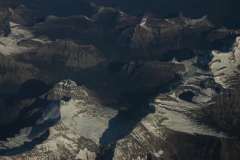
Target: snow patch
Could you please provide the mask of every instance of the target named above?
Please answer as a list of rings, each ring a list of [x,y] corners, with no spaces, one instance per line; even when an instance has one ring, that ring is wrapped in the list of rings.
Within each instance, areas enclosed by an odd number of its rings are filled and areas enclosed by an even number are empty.
[[[151,27],[150,29],[146,24],[147,20],[147,17],[143,17],[143,18],[140,24],[141,27],[147,29],[145,30],[151,31]]]
[[[232,51],[224,53],[217,51],[212,51],[212,55],[214,56],[212,60],[209,64],[209,66],[214,76],[215,81],[220,84],[225,88],[229,87],[228,86],[227,82],[229,78],[233,75],[238,74],[240,73],[238,68],[240,65],[240,37],[237,37],[236,40],[235,45],[234,43]]]
[[[1,44],[0,45],[0,53],[4,54],[5,55],[11,55],[21,53],[25,51],[30,50],[28,48],[16,45],[20,42],[20,41],[29,39],[34,37],[32,33],[30,31],[23,28],[19,25],[15,23],[11,22],[10,21],[11,34],[10,34],[6,37],[0,37]]]
[[[95,152],[91,152],[86,148],[82,149],[84,150],[80,150],[78,154],[75,158],[77,160],[83,160],[81,159],[86,160],[92,160],[96,158],[96,156]]]
[[[48,43],[51,41],[42,40],[37,38],[33,38],[35,37],[30,30],[28,30],[20,25],[12,22],[10,22],[11,33],[6,37],[0,37],[0,53],[1,53],[6,56],[22,53],[28,51],[32,49],[32,48],[21,46],[18,45],[19,42],[26,40],[31,40],[39,42],[45,44],[43,43]]]

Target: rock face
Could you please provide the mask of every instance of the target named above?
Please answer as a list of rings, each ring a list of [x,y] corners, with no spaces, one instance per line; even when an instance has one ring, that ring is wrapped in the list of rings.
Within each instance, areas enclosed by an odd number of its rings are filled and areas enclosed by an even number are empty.
[[[160,85],[164,85],[168,83],[168,82],[177,78],[176,74],[183,72],[185,72],[185,68],[184,65],[172,63],[167,63],[156,61],[143,61],[133,62],[133,61],[128,64],[123,66],[119,72],[118,74],[118,78],[124,89],[125,87],[127,91],[134,91],[147,92],[152,90],[155,88],[159,87]]]
[[[197,33],[192,28],[198,24],[197,31],[201,33],[203,31],[213,27],[207,20],[206,17],[204,17],[200,19],[193,20],[182,17],[175,18],[169,19],[157,19],[146,16],[145,15],[139,25],[137,25],[134,33],[132,39],[132,43],[131,47],[138,48],[142,47],[145,48],[151,43],[154,45],[158,44],[164,46],[166,50],[172,48],[178,48],[182,40],[183,37],[183,41],[186,40],[184,36],[186,36],[183,34],[191,34],[191,32]],[[145,41],[141,42],[140,39],[145,40]],[[175,39],[179,36],[180,36],[179,39]]]
[[[142,14],[150,12],[161,17],[171,17],[176,16],[180,11],[185,17],[196,18],[200,17],[203,15],[208,15],[215,24],[220,25],[231,26],[233,23],[232,28],[236,27],[237,28],[239,24],[238,16],[239,12],[239,10],[234,6],[239,5],[239,1],[235,0],[230,2],[220,1],[216,1],[210,2],[194,0],[190,2],[186,0],[180,2],[173,0],[168,1],[164,2],[155,0],[150,3],[146,0],[144,0],[140,2],[123,0],[124,1],[116,1],[112,2],[111,0],[103,0],[105,1],[97,0],[88,0],[88,2],[94,2],[100,5],[105,6],[117,6],[122,10],[126,11],[128,14],[137,15],[142,15]],[[229,17],[229,21],[224,21],[222,20]],[[229,13],[227,17],[226,15],[227,11]],[[225,23],[230,21],[230,24]],[[188,4],[188,6],[185,5]],[[171,7],[174,6],[176,7]]]
[[[49,92],[46,96],[48,100],[57,100],[61,99],[65,97],[70,97],[74,99],[82,99],[86,100],[88,99],[88,95],[87,92],[84,91],[87,90],[84,86],[79,87],[76,83],[68,79],[69,80],[64,80],[58,83],[54,86],[52,90],[49,91]]]
[[[238,130],[240,123],[239,117],[236,116],[234,116],[239,114],[239,94],[237,93],[230,93],[224,92],[213,99],[214,103],[215,101],[216,103],[211,105],[207,108],[203,109],[201,119],[205,120],[204,121],[212,123],[215,126],[229,132],[231,134],[239,137],[239,133]]]
[[[36,62],[39,67],[43,67],[39,65],[45,63],[53,68],[58,69],[66,69],[68,68],[76,71],[94,67],[99,63],[103,61],[104,61],[104,59],[100,57],[99,52],[94,46],[90,45],[81,45],[76,43],[72,41],[64,41],[60,40],[55,42],[51,42],[47,40],[36,39],[27,41],[22,41],[17,45],[27,47],[33,48],[31,52],[34,52],[34,54],[32,53],[28,55],[24,55],[22,58],[26,60],[31,59],[32,63]]]
[[[9,36],[7,35],[11,33],[11,31],[9,21],[9,15],[10,15],[8,10],[7,9],[3,9],[2,11],[1,9],[0,22],[0,35],[3,36]]]
[[[35,60],[46,62],[50,64],[57,62],[58,62],[60,66],[58,67],[63,68],[69,68],[75,70],[79,70],[94,67],[99,63],[103,61],[104,60],[100,57],[99,52],[94,46],[88,45],[80,45],[71,41],[57,41],[59,42],[54,42],[49,44],[43,45],[41,45],[37,50],[37,56],[32,58],[36,58]],[[45,60],[46,58],[47,56],[47,61]]]
[[[7,86],[15,84],[17,84],[19,85],[30,79],[34,78],[39,73],[39,69],[30,64],[29,64],[18,62],[12,58],[8,57],[4,55],[0,54],[0,81],[1,87],[5,85],[2,84],[8,85]],[[0,92],[7,92],[7,90],[9,90],[10,93],[12,91],[4,87],[3,87]],[[14,88],[13,85],[12,87]]]

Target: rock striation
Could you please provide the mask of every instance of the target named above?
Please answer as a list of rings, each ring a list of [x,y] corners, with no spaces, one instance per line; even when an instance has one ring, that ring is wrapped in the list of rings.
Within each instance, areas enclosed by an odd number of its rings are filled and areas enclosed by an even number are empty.
[[[9,16],[10,14],[8,10],[6,9],[2,9],[0,15],[0,35],[3,36],[8,36],[11,32],[11,30],[9,22]]]
[[[55,85],[54,85],[53,89],[52,89],[48,92],[46,96],[48,100],[54,101],[55,100],[59,100],[65,97],[68,97],[77,100],[84,99],[86,102],[88,98],[88,93],[84,90],[87,90],[88,89],[83,86],[79,86],[74,82],[69,79],[68,79],[60,82]]]
[[[8,83],[11,84],[17,84],[19,85],[30,79],[33,79],[39,73],[39,69],[30,64],[19,62],[10,57],[0,54],[0,82],[1,86]],[[4,91],[2,90],[1,90],[2,92]]]
[[[123,3],[133,4],[134,1],[121,1],[121,5],[116,1],[106,6],[99,6],[107,1],[95,4],[79,0],[36,0],[32,2],[25,0],[18,1],[12,0],[5,1],[0,0],[0,133],[0,159],[6,160],[45,159],[102,159],[106,160],[133,159],[149,160],[166,159],[215,159],[220,160],[239,159],[240,155],[239,127],[240,123],[239,115],[240,47],[239,29],[229,29],[213,22],[212,12],[216,12],[218,6],[213,2],[204,1],[197,3],[193,1],[187,4],[201,7],[199,11],[190,11],[192,19],[188,15],[179,13],[167,15],[183,4],[178,3],[177,7],[160,7],[172,3],[159,1],[148,2],[143,0],[133,5],[126,5],[122,8]],[[233,11],[237,9],[233,7],[228,10],[223,9],[220,15],[230,13],[235,18]],[[223,17],[217,17],[216,21],[220,21]],[[199,18],[206,13],[210,15]],[[154,14],[149,12],[148,5]],[[196,7],[188,7],[188,11]],[[227,2],[227,9],[231,2]],[[225,19],[231,20],[231,16]]]
[[[95,67],[97,65],[101,62],[105,61],[104,60],[100,55],[98,49],[91,45],[83,45],[70,41],[58,40],[60,41],[45,43],[46,44],[36,43],[34,41],[30,41],[27,43],[22,41],[19,45],[31,46],[35,45],[35,49],[31,52],[35,52],[35,54],[24,55],[23,57],[24,59],[28,59],[30,58],[32,62],[35,62],[40,65],[40,64],[47,63],[51,68],[64,70],[65,69],[72,69],[76,71]]]
[[[168,83],[172,80],[173,81],[177,79],[177,74],[181,73],[186,71],[184,65],[179,64],[162,62],[158,61],[140,61],[136,62],[132,61],[131,62],[123,66],[119,72],[117,77],[120,82],[125,89],[129,91],[134,91],[147,92],[153,90],[153,89],[162,85],[166,85]]]

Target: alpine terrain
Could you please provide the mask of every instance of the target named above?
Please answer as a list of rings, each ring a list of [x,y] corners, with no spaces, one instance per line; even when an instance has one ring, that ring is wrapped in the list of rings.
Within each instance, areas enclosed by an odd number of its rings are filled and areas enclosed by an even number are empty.
[[[186,1],[140,0],[33,0],[0,0],[0,160],[138,160],[240,160],[240,16],[240,1],[234,0],[228,2],[223,0],[202,1],[198,0]]]

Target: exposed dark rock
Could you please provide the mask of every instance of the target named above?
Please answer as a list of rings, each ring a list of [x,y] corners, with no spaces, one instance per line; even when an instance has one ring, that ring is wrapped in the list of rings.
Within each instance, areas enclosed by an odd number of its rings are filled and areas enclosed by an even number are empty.
[[[40,68],[45,67],[41,65],[48,63],[47,64],[52,67],[50,68],[53,70],[57,70],[60,72],[64,72],[67,68],[72,69],[76,71],[84,69],[89,68],[95,67],[96,65],[105,60],[100,56],[99,52],[94,46],[90,45],[81,45],[76,43],[72,41],[55,41],[57,42],[53,42],[45,44],[38,44],[38,46],[36,42],[32,43],[31,41],[30,45],[37,45],[36,54],[32,55],[33,54],[29,54],[30,57],[26,57],[25,59],[31,58],[31,61],[36,62],[36,65]],[[25,45],[23,44],[27,42],[21,42],[20,46],[21,45]]]
[[[163,55],[163,58],[160,60],[165,61],[172,61],[175,56],[175,59],[179,62],[192,58],[196,56],[196,53],[192,50],[188,48],[184,49],[182,49],[165,52]]]
[[[118,78],[120,84],[125,91],[133,91],[146,92],[152,90],[157,87],[164,84],[167,84],[168,82],[177,78],[177,73],[184,72],[185,72],[185,68],[184,65],[177,64],[171,63],[167,63],[156,61],[143,61],[133,62],[133,61],[128,64],[124,65],[120,71],[119,71],[117,80]]]
[[[7,56],[0,54],[0,84],[4,84],[13,88],[14,84],[17,90],[18,86],[16,85],[19,85],[30,79],[34,79],[38,73],[39,71],[37,68],[30,64],[26,63],[19,62]],[[3,87],[0,92],[10,92],[6,90],[2,90],[4,89]],[[4,86],[2,85],[1,85],[1,87]],[[15,91],[16,93],[16,90]]]
[[[221,94],[213,98],[214,105],[212,103],[209,107],[202,109],[201,113],[199,117],[200,119],[217,127],[223,130],[228,132],[230,134],[236,136],[240,136],[239,134],[240,122],[239,116],[235,116],[240,114],[239,101],[239,94],[237,93],[226,91]]]
[[[9,17],[10,13],[9,10],[5,9],[1,9],[0,14],[0,35],[5,37],[9,35],[8,34],[12,33],[11,32],[9,21]]]

